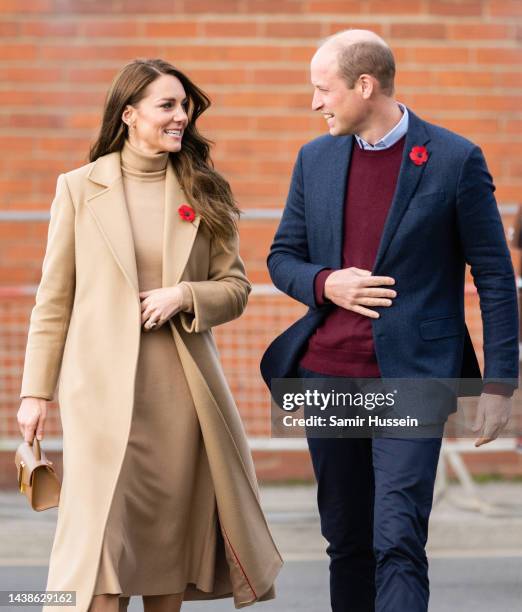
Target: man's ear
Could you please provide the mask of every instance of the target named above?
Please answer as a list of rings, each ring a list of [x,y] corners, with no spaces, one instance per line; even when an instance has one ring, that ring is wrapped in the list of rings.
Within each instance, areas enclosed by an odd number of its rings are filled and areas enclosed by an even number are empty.
[[[371,75],[365,74],[359,75],[358,84],[362,97],[366,99],[370,98],[373,92],[374,88],[374,79]]]

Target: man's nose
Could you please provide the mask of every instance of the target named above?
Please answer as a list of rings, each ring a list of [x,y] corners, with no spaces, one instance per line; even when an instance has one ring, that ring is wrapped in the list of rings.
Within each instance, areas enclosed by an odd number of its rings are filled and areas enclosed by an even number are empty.
[[[318,92],[314,92],[313,98],[312,101],[312,110],[316,111],[320,109],[322,105],[322,102],[321,97]]]

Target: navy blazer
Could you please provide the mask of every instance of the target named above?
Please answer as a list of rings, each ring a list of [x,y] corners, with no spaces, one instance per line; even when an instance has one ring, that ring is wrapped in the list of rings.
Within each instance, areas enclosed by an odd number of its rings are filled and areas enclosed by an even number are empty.
[[[390,308],[379,308],[380,318],[372,320],[374,345],[381,374],[385,378],[480,378],[481,374],[464,318],[465,263],[469,263],[479,295],[484,332],[485,382],[503,381],[517,386],[519,366],[517,294],[512,264],[494,194],[495,187],[480,148],[468,140],[448,130],[422,120],[409,109],[409,123],[397,185],[384,228],[372,274],[394,277],[397,295]],[[321,269],[342,268],[343,212],[353,136],[335,137],[324,135],[303,146],[298,155],[284,212],[268,257],[268,267],[273,283],[284,293],[309,306],[306,314],[272,342],[262,358],[261,372],[269,388],[272,378],[297,377],[297,366],[311,335],[331,309],[331,305],[318,306],[315,300],[314,278]],[[429,156],[426,163],[417,166],[408,158],[412,146],[425,145]]]

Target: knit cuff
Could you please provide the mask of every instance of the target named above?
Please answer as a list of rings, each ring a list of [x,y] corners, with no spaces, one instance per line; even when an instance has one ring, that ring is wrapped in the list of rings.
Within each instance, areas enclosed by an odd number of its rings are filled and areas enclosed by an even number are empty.
[[[314,283],[314,291],[316,303],[319,307],[331,301],[324,297],[324,290],[325,284],[327,277],[335,270],[327,268],[322,270],[315,276]]]

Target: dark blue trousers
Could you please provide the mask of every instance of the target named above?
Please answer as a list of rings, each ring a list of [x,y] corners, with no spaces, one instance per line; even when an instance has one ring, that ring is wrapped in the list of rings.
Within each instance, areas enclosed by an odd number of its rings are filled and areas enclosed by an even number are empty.
[[[442,438],[307,438],[318,487],[318,502],[322,534],[328,542],[327,552],[330,558],[330,584],[332,612],[427,612],[429,596],[428,563],[425,551],[435,478]],[[327,378],[300,368],[300,377]]]

